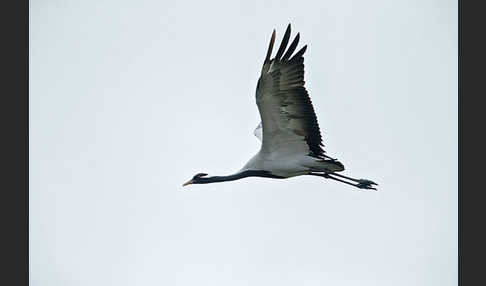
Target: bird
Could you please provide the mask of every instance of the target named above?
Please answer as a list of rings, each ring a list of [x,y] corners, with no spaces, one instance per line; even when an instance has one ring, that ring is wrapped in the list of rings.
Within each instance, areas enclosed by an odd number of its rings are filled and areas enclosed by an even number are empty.
[[[255,97],[261,120],[253,133],[261,142],[261,148],[238,172],[225,176],[210,176],[206,173],[197,173],[188,181],[184,183],[182,187],[193,184],[203,184],[232,181],[250,177],[259,177],[277,179],[284,179],[304,175],[317,176],[347,184],[363,190],[376,190],[377,183],[367,179],[355,179],[338,173],[345,170],[344,165],[338,160],[327,155],[323,148],[322,138],[316,115],[309,95],[305,87],[304,74],[304,54],[308,46],[306,44],[294,54],[300,39],[300,33],[297,34],[287,50],[291,32],[291,27],[289,23],[275,56],[271,58],[276,36],[275,28],[272,34],[260,76],[257,82]]]

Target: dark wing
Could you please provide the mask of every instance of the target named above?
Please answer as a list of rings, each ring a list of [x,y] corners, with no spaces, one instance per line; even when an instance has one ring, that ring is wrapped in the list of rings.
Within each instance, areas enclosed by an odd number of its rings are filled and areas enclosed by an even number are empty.
[[[315,113],[309,96],[304,86],[304,60],[303,55],[307,46],[305,46],[292,56],[297,46],[299,39],[298,33],[286,52],[285,50],[289,41],[291,28],[289,24],[276,55],[272,60],[270,58],[275,40],[275,29],[273,32],[266,57],[262,68],[261,75],[258,81],[256,93],[256,100],[261,118],[261,123],[263,130],[262,151],[278,155],[302,153],[322,160],[325,156],[320,131]]]

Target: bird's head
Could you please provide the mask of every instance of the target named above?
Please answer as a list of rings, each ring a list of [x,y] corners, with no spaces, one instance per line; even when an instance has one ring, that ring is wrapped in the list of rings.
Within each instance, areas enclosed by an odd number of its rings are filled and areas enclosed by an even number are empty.
[[[181,186],[184,186],[192,184],[198,184],[202,183],[203,179],[206,179],[202,177],[209,175],[205,173],[199,173],[195,175],[194,174],[193,178],[188,181]]]

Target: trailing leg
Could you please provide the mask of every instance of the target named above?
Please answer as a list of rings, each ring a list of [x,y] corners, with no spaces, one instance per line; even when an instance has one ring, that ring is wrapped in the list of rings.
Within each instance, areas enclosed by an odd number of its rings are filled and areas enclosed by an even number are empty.
[[[335,173],[328,173],[326,172],[322,173],[310,172],[309,175],[311,175],[323,177],[329,179],[335,180],[361,189],[378,190],[372,186],[374,185],[379,185],[374,182],[370,180],[364,179],[356,179]],[[357,183],[353,183],[345,180],[353,181]],[[344,179],[342,179],[338,178],[340,177]]]

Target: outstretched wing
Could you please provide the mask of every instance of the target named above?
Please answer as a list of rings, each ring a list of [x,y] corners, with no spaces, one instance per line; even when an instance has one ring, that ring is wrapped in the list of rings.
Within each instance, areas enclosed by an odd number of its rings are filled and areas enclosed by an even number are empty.
[[[304,60],[303,55],[306,50],[306,45],[293,55],[299,40],[299,33],[295,38],[285,53],[289,41],[291,28],[289,24],[276,55],[272,60],[270,58],[275,40],[275,29],[273,32],[256,90],[256,101],[260,113],[263,132],[262,147],[263,152],[279,154],[303,154],[321,159],[325,158],[322,140],[316,116],[309,96],[304,86]]]

